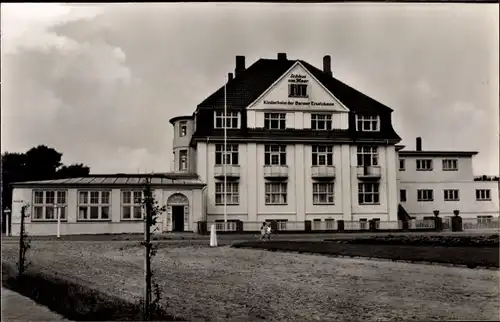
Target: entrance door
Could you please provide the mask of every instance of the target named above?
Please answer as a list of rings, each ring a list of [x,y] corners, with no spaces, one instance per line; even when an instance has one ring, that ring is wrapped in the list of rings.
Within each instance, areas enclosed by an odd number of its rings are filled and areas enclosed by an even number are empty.
[[[184,230],[184,206],[172,206],[172,231],[177,232],[183,232]]]

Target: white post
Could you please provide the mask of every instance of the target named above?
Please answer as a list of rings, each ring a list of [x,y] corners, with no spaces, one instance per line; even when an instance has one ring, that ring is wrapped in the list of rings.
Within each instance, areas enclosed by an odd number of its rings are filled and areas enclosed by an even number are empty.
[[[5,213],[6,223],[6,236],[10,236],[11,235],[10,226],[10,222],[11,222],[10,218],[10,214],[11,212],[9,208],[6,208],[4,212]]]
[[[224,231],[227,231],[227,178],[226,167],[227,145],[227,93],[226,86],[227,82],[225,79],[224,90],[224,152],[223,157],[224,179]]]
[[[214,224],[211,225],[210,236],[210,246],[213,247],[217,247],[217,243],[216,228]]]
[[[60,236],[60,206],[56,204],[55,207],[57,218],[57,237],[59,240]]]

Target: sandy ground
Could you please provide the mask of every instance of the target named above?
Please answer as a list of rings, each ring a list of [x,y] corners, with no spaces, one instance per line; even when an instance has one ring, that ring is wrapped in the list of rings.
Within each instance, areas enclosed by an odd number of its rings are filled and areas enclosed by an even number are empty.
[[[197,246],[180,247],[173,244],[165,244],[154,259],[155,277],[163,290],[164,296],[162,302],[170,313],[192,320],[218,321],[223,320],[267,321],[334,320],[369,320],[373,321],[390,320],[500,320],[499,291],[500,272],[496,271],[354,259],[333,258],[316,255],[282,253],[224,247],[212,248]],[[74,280],[129,299],[136,299],[141,296],[143,284],[143,250],[132,243],[111,243],[67,242],[51,243],[47,242],[34,244],[28,255],[34,267]],[[15,246],[4,245],[3,261],[15,258]]]

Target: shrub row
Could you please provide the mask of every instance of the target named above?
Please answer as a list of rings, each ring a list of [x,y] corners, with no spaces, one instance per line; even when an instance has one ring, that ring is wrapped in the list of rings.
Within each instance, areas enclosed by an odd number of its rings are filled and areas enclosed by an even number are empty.
[[[271,251],[280,251],[319,254],[337,256],[365,257],[374,258],[378,258],[416,262],[430,262],[457,265],[463,265],[470,268],[481,267],[499,267],[499,253],[497,248],[491,247],[484,248],[462,247],[427,247],[407,245],[347,244],[342,241],[337,242],[317,241],[298,241],[273,240],[269,241],[257,241],[236,243],[231,246],[237,248],[246,248],[263,249]]]
[[[17,272],[14,266],[6,263],[2,263],[2,285],[7,288],[26,296],[56,312],[73,321],[140,321],[142,318],[141,311],[142,309],[139,303],[131,303],[120,298],[99,292],[86,286],[70,282],[52,275],[40,273],[31,268],[28,271],[22,278],[17,278]],[[154,319],[164,321],[181,321],[163,312],[158,312]]]
[[[339,243],[352,244],[366,244],[389,245],[401,245],[424,246],[464,247],[499,247],[499,235],[497,234],[486,236],[431,236],[394,235],[382,236],[375,236],[368,238],[345,240],[340,241],[335,239],[325,239],[325,241],[334,241]]]

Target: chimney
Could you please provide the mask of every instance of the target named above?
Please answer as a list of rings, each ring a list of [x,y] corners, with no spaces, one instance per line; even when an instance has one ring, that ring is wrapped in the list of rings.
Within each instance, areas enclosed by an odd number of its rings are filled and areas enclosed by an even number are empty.
[[[277,59],[280,61],[285,60],[287,60],[287,54],[285,53],[278,53],[277,55]]]
[[[233,73],[228,73],[228,82],[232,81],[233,79]]]
[[[327,55],[323,57],[323,71],[330,76],[332,76],[331,65],[331,57],[328,55]]]
[[[417,137],[416,140],[416,151],[422,151],[422,141],[421,137]]]
[[[245,72],[245,56],[236,56],[236,63],[235,74],[234,72],[235,77],[238,77],[244,70]]]

